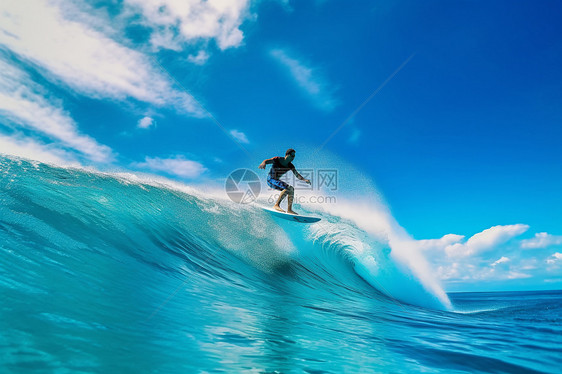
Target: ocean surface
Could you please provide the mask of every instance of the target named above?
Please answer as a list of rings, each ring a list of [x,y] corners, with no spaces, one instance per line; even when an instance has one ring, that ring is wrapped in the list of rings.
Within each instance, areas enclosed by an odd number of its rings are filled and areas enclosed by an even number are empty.
[[[369,221],[357,222],[344,213],[314,212],[324,220],[309,226],[276,219],[255,205],[238,205],[227,198],[184,185],[125,173],[105,173],[81,168],[60,167],[0,156],[0,373],[194,373],[198,372],[315,373],[474,373],[562,373],[562,291],[446,294],[429,275],[421,258],[387,234],[370,230]]]

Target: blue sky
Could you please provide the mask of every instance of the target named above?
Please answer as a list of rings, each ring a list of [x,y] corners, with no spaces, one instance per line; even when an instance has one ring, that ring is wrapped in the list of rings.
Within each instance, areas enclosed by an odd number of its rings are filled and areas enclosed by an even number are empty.
[[[4,1],[0,7],[0,151],[57,163],[78,163],[106,169],[123,168],[160,174],[191,183],[222,180],[235,168],[256,166],[264,158],[283,153],[288,146],[309,157],[329,139],[320,152],[335,155],[373,180],[386,200],[395,219],[415,238],[448,290],[525,289],[561,288],[562,284],[562,130],[562,6],[561,2],[465,1],[223,1],[135,0],[113,1],[35,1]]]

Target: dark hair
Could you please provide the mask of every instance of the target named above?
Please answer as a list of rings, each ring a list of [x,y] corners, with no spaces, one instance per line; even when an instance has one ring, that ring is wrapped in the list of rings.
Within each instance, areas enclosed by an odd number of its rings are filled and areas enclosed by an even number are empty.
[[[290,148],[286,151],[285,155],[290,155],[291,153],[295,153],[296,151],[294,149]]]

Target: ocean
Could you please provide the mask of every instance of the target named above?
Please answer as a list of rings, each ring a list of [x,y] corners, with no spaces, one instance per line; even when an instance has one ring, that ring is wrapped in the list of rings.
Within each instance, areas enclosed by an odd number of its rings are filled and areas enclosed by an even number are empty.
[[[393,239],[369,230],[368,223],[352,221],[349,215],[323,211],[311,212],[324,218],[318,224],[306,225],[276,219],[253,204],[236,204],[226,197],[179,183],[122,172],[102,172],[91,169],[53,166],[0,155],[0,373],[208,373],[217,372],[294,373],[562,373],[562,291],[467,293],[445,293],[413,250],[392,244]]]

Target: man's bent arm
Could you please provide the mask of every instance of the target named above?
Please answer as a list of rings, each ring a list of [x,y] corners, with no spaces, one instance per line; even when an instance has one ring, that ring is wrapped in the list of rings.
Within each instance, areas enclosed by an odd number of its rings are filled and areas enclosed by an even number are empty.
[[[269,158],[271,159],[267,159],[262,162],[259,166],[260,169],[265,169],[265,165],[270,164],[274,162],[273,159],[274,158]]]

